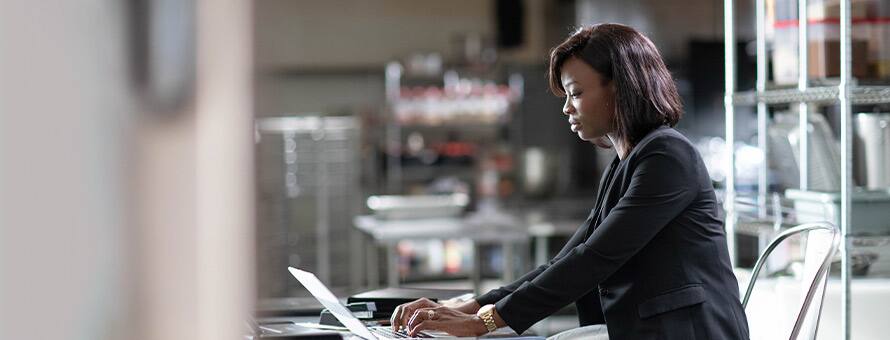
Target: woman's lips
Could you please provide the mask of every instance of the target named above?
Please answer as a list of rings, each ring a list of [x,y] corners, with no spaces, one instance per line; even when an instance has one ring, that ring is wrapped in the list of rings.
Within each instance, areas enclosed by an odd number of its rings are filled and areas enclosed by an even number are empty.
[[[572,132],[577,132],[581,129],[581,125],[577,123],[572,123],[570,128]]]

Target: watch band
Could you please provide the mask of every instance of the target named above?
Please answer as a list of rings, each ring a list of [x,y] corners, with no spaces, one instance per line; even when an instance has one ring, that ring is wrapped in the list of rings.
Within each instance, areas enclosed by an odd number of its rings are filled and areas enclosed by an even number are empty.
[[[497,328],[493,315],[494,311],[494,305],[487,305],[486,308],[479,313],[479,315],[488,331],[488,332],[492,332],[498,329]]]

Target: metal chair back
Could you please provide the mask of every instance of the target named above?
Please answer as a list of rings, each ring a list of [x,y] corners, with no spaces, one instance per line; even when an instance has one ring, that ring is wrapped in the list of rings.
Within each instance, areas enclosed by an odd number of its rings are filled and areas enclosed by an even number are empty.
[[[830,265],[840,243],[840,233],[836,226],[827,222],[818,222],[798,225],[779,234],[767,247],[760,256],[755,265],[742,302],[743,308],[746,307],[760,271],[766,262],[769,255],[785,240],[792,236],[807,233],[807,247],[805,258],[805,268],[802,282],[804,293],[803,300],[789,339],[796,340],[805,330],[804,337],[811,339],[815,339],[822,307]],[[810,267],[815,270],[807,270],[807,263],[812,260],[818,260],[816,267]],[[829,237],[828,239],[818,237],[823,235]]]

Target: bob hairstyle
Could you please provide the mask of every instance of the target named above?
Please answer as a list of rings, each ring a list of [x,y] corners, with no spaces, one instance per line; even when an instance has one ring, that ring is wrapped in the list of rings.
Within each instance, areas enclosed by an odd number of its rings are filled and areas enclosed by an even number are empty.
[[[606,23],[582,27],[550,51],[548,76],[550,89],[556,96],[566,96],[565,90],[561,82],[561,70],[564,63],[573,56],[585,62],[601,75],[606,83],[613,81],[615,86],[616,114],[614,122],[617,137],[631,150],[644,136],[654,129],[663,125],[674,126],[682,116],[682,105],[673,79],[666,67],[659,52],[649,39],[631,27],[618,24]]]

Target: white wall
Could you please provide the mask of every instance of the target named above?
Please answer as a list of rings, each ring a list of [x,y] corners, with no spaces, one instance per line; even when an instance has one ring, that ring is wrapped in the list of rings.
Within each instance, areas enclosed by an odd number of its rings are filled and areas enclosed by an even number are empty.
[[[134,114],[126,76],[127,66],[122,2],[112,0],[58,1],[5,1],[0,1],[0,339],[123,339],[130,316],[127,309],[129,250],[125,190],[126,133]]]
[[[312,1],[277,0],[259,0],[255,2],[256,8],[256,30],[257,62],[261,69],[283,67],[307,68],[312,67],[380,67],[388,61],[417,52],[437,52],[446,53],[457,35],[476,32],[490,36],[494,27],[491,20],[493,9],[490,1],[466,0],[443,1],[427,0],[346,0]]]
[[[494,39],[496,19],[493,0],[343,0],[323,1],[257,0],[255,4],[255,45],[257,76],[257,114],[263,116],[308,112],[349,112],[355,108],[383,103],[383,66],[389,61],[402,59],[415,53],[437,52],[447,59],[455,56],[459,36],[473,33]],[[525,0],[524,44],[519,48],[500,51],[500,60],[518,63],[542,63],[549,47],[545,41],[547,17],[551,6],[547,0]]]
[[[366,109],[376,113],[384,101],[384,79],[382,65],[378,72],[366,71],[351,73],[329,74],[304,74],[300,75],[274,74],[258,74],[256,80],[256,93],[257,97],[256,110],[258,116],[275,116],[296,114],[312,112],[320,112],[328,114],[344,113],[351,114],[358,110]]]
[[[606,0],[577,0],[576,23],[581,24],[588,24],[608,22],[620,23],[632,26],[650,38],[659,49],[666,60],[684,60],[687,56],[687,46],[690,39],[723,40],[723,2],[714,0],[683,0],[679,1],[635,0],[612,1]],[[750,39],[754,37],[753,2],[736,1],[736,30],[739,37]]]
[[[239,339],[244,331],[243,322],[252,307],[253,226],[251,60],[250,2],[235,0],[197,0],[197,84],[194,100],[178,111],[159,115],[153,107],[141,106],[133,85],[128,2],[113,0],[59,1],[4,1],[0,1],[0,339],[141,340],[182,339]]]

